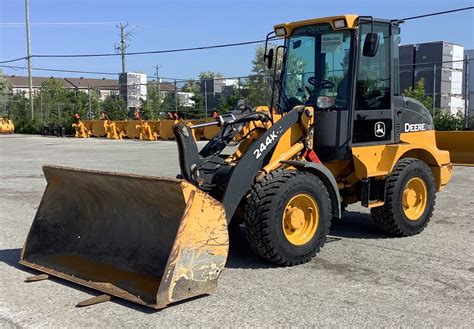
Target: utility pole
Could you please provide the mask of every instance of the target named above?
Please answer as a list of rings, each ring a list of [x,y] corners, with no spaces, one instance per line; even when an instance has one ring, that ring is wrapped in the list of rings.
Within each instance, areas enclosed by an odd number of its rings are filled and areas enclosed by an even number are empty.
[[[29,77],[29,96],[31,112],[31,118],[34,119],[33,97],[32,84],[32,69],[31,60],[30,39],[29,18],[29,4],[28,0],[25,0],[26,25],[27,50],[28,73]]]
[[[91,92],[90,85],[88,85],[88,105],[89,109],[88,114],[88,119],[91,120],[92,118],[91,100]]]
[[[433,66],[433,91],[432,95],[433,99],[432,99],[433,117],[434,117],[436,113],[435,112],[436,93],[436,72],[437,66],[435,63]],[[441,100],[440,101],[441,103]]]
[[[468,130],[469,126],[469,101],[470,103],[469,82],[470,76],[469,67],[470,63],[469,62],[470,59],[467,54],[464,59],[464,78],[465,84],[464,89],[465,95],[464,93],[465,103],[464,124],[464,129]]]
[[[129,38],[131,36],[131,32],[126,32],[126,28],[130,25],[127,23],[128,24],[119,23],[121,24],[116,27],[120,29],[120,44],[115,46],[116,51],[120,53],[121,55],[122,73],[125,73],[126,71],[125,56],[126,58],[126,50],[129,45],[126,42]]]
[[[175,96],[175,111],[177,114],[178,110],[178,101],[177,86],[177,81],[175,78],[174,82]]]
[[[205,110],[205,118],[209,117],[208,116],[208,109],[207,92],[207,82],[210,80],[205,79],[204,82],[204,94]]]
[[[159,73],[159,68],[161,68],[161,65],[158,65],[158,64],[154,66],[156,70],[156,80],[157,84],[158,98],[160,104],[161,102],[161,93]]]

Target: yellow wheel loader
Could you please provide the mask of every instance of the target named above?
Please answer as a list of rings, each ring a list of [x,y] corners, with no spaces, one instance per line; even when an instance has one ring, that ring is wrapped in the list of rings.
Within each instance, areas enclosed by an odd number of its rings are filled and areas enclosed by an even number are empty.
[[[190,126],[180,123],[175,125],[174,132],[179,151],[180,174],[177,179],[118,174],[45,166],[44,171],[48,184],[21,255],[21,263],[44,273],[27,281],[35,281],[55,276],[93,288],[107,294],[80,304],[87,305],[116,296],[155,308],[162,308],[174,302],[214,291],[228,254],[228,227],[242,224],[251,248],[263,259],[285,267],[309,262],[324,245],[332,219],[340,218],[345,205],[359,202],[369,208],[377,226],[386,233],[396,236],[409,236],[421,232],[429,222],[435,202],[435,194],[447,185],[452,169],[448,152],[439,150],[436,145],[432,117],[421,103],[398,94],[398,50],[400,21],[378,19],[366,16],[345,15],[276,25],[267,40],[277,37],[286,39],[284,45],[264,53],[269,68],[277,55],[283,54],[283,69],[274,84],[276,103],[254,109],[243,106],[210,122]],[[191,132],[206,126],[216,126],[221,129],[200,151]]]

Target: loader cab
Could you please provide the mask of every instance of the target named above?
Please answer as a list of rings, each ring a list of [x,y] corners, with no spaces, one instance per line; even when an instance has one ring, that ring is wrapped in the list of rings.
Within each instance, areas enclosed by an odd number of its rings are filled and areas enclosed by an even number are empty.
[[[312,106],[316,112],[316,122],[314,132],[314,147],[321,160],[325,162],[335,160],[350,159],[352,155],[351,148],[360,145],[385,144],[399,142],[395,127],[395,108],[399,107],[398,100],[394,99],[394,95],[398,95],[398,60],[399,22],[352,15],[342,16],[290,23],[275,26],[276,35],[285,35],[285,56],[282,70],[280,94],[278,105],[281,111],[285,112],[297,105]]]

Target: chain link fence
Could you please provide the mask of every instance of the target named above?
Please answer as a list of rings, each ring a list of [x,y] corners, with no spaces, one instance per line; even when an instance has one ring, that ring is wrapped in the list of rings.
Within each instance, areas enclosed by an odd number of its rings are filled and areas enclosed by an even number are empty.
[[[34,88],[34,113],[32,118],[28,97],[28,89],[14,87],[11,91],[0,96],[0,113],[13,119],[18,132],[33,133],[41,131],[42,127],[61,126],[68,132],[72,132],[71,124],[77,121],[76,114],[81,118],[90,120],[103,118],[105,113],[112,120],[136,119],[138,114],[143,119],[183,118],[187,120],[204,118],[228,112],[243,101],[247,106],[269,105],[272,94],[273,77],[268,75],[252,75],[239,77],[213,77],[194,80],[190,79],[160,79],[160,83],[151,80],[146,84],[147,95],[141,99],[139,107],[130,107],[120,93],[121,84],[108,80],[108,84],[83,87],[74,89],[66,88],[59,82],[65,78],[53,78],[45,80],[41,85]],[[451,65],[456,61],[431,63],[420,65],[411,64],[399,66],[399,82],[401,92],[409,96],[418,98],[429,109],[436,120],[457,120],[456,129],[474,128],[472,116],[474,111],[469,112],[469,65],[471,60],[467,59],[461,61],[461,69],[446,68],[446,65]],[[415,92],[420,90],[419,81],[423,81],[421,96]],[[275,91],[274,99],[278,97]]]

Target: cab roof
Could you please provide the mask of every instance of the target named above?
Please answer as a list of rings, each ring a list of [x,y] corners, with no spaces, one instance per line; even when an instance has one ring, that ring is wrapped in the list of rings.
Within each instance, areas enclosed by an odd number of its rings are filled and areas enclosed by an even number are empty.
[[[346,23],[344,27],[339,29],[356,29],[358,25],[357,22],[359,15],[347,14],[348,15],[332,16],[328,17],[318,18],[286,23],[278,24],[274,26],[274,31],[278,28],[283,27],[287,30],[285,36],[291,35],[293,30],[298,27],[317,24],[325,23],[329,23],[333,29],[337,29],[334,25],[334,21],[344,19]]]

